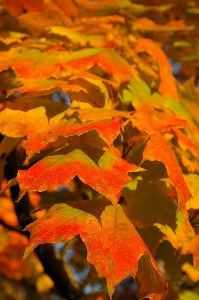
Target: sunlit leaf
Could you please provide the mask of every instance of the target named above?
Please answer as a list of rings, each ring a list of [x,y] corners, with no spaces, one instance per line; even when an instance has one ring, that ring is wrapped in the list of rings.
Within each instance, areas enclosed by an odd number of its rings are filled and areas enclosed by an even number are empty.
[[[66,184],[77,175],[79,176],[80,180],[89,185],[114,203],[118,201],[117,197],[123,186],[132,180],[128,177],[128,173],[136,170],[137,166],[128,163],[119,157],[103,150],[106,144],[98,135],[93,132],[91,132],[75,138],[73,137],[68,139],[68,143],[66,143],[66,147],[51,155],[46,157],[27,170],[19,170],[17,178],[23,193],[27,192],[28,190],[33,191],[44,191],[48,189],[56,189],[62,184]],[[119,176],[121,171],[123,172],[123,177]],[[113,184],[109,185],[111,181]]]
[[[149,160],[153,161],[156,160],[160,161],[164,163],[168,173],[171,183],[176,189],[178,196],[178,204],[180,208],[184,203],[185,203],[192,198],[192,196],[187,186],[175,155],[170,145],[159,132],[151,135],[151,139],[148,142],[143,154],[143,159],[145,160]]]
[[[60,242],[70,239],[79,233],[85,243],[88,251],[88,261],[94,265],[99,273],[106,278],[110,297],[112,297],[115,287],[120,281],[129,275],[135,277],[138,269],[138,261],[143,254],[147,254],[150,258],[148,262],[150,271],[155,273],[157,278],[153,278],[151,284],[152,288],[150,294],[151,299],[155,299],[153,294],[157,294],[159,299],[163,299],[167,289],[165,279],[160,275],[159,271],[146,246],[132,225],[123,212],[122,208],[119,205],[115,206],[107,206],[101,216],[101,225],[94,216],[81,210],[73,208],[67,205],[60,205],[58,204],[53,206],[47,214],[42,218],[31,224],[26,227],[31,233],[30,243],[25,254],[25,258],[39,243],[52,242]],[[141,296],[145,296],[147,292],[141,284],[140,290]],[[137,275],[140,281],[143,276],[142,270]],[[124,251],[122,245],[125,245],[125,255],[121,261],[121,256]],[[56,221],[57,226],[53,225],[53,230],[51,224],[55,224]]]

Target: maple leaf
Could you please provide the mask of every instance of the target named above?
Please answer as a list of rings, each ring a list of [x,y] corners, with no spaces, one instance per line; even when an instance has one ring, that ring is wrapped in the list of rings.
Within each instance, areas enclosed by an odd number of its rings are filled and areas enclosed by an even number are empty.
[[[37,79],[31,79],[19,78],[18,76],[17,81],[18,83],[18,80],[23,83],[23,86],[22,86],[12,89],[7,93],[7,97],[8,97],[16,91],[22,93],[34,91],[35,92],[39,92],[49,90],[50,90],[51,93],[52,88],[54,92],[57,90],[53,88],[58,88],[57,89],[58,90],[62,89],[61,90],[67,93],[67,92],[72,91],[77,91],[75,92],[83,91],[86,93],[88,92],[82,87],[78,85],[74,85],[70,84],[66,81],[60,80],[54,80],[56,79],[50,80],[41,78]]]
[[[112,120],[98,121],[92,121],[80,124],[78,123],[74,123],[76,120],[72,118],[68,120],[63,120],[55,126],[49,126],[46,131],[43,131],[33,139],[29,139],[28,141],[24,141],[22,145],[27,152],[27,156],[26,161],[28,161],[35,153],[39,153],[40,151],[48,146],[49,143],[52,148],[53,144],[52,143],[60,137],[64,137],[71,136],[75,135],[80,136],[89,131],[95,130],[103,137],[104,137],[112,144],[113,140],[117,137],[120,132],[120,128],[121,124],[117,121]],[[57,143],[56,145],[55,147],[57,147]]]
[[[130,80],[133,77],[137,77],[137,72],[133,66],[132,66],[118,54],[115,50],[111,49],[102,49],[104,50],[100,53],[92,56],[92,57],[77,59],[69,62],[68,65],[72,66],[75,69],[81,69],[85,70],[89,69],[94,66],[97,65],[104,70],[119,84],[122,82]]]
[[[169,265],[178,265],[166,247],[160,243],[163,235],[181,254],[193,254],[195,267],[199,267],[197,228],[193,229],[188,218],[188,212],[195,215],[193,225],[197,223],[198,195],[197,191],[199,166],[199,143],[197,71],[198,46],[193,37],[197,36],[197,6],[186,7],[159,1],[155,5],[149,0],[142,4],[129,0],[103,0],[99,1],[79,0],[18,0],[2,0],[0,22],[1,27],[0,100],[0,123],[2,138],[0,145],[0,155],[5,158],[0,161],[0,180],[14,168],[25,161],[23,169],[18,171],[17,177],[9,181],[7,189],[18,182],[21,190],[20,198],[26,191],[34,208],[39,210],[38,205],[47,204],[46,209],[51,208],[45,216],[27,227],[32,234],[26,255],[39,243],[67,241],[76,235],[80,235],[88,250],[88,259],[107,280],[110,298],[117,284],[130,274],[138,282],[139,299],[165,300],[167,287],[150,253],[163,261],[166,273]],[[12,231],[6,239],[6,230],[0,226],[2,236],[0,266],[5,276],[17,279],[33,275],[29,263],[22,265],[18,261],[28,241],[20,238],[15,243],[16,233]],[[65,296],[65,287],[68,282],[67,277],[54,276],[55,267],[51,274],[56,286],[65,297],[76,297],[83,290],[77,286]],[[2,225],[15,226],[17,219],[10,214],[13,210],[3,195],[1,209]],[[67,243],[67,249],[73,249],[75,254],[80,251],[80,239]],[[129,172],[144,171],[135,165],[146,160],[145,166],[150,172],[143,172],[137,177]],[[118,297],[129,298],[130,290],[125,292],[123,282],[117,291]],[[89,284],[95,281],[103,288],[103,283],[92,270],[88,280]],[[89,298],[106,298],[106,293],[85,296]],[[69,205],[59,204],[52,207],[53,203],[70,201]],[[71,261],[75,269],[79,264],[75,259]],[[86,196],[91,201],[76,201]],[[21,147],[25,148],[27,156],[22,158],[23,151]],[[173,280],[175,271],[167,273]],[[176,14],[179,20],[172,20],[171,16]],[[177,207],[177,227],[174,223]],[[61,103],[53,102],[56,95]],[[187,296],[179,291],[179,298]],[[98,199],[101,193],[107,199]],[[18,249],[16,256],[10,251]],[[67,102],[64,95],[62,91],[67,92]],[[22,201],[19,210],[24,210]],[[33,191],[44,191],[41,195]],[[15,162],[15,155],[21,159]],[[182,174],[181,165],[186,174]],[[9,213],[4,213],[4,206]],[[164,255],[159,255],[163,248]],[[178,207],[175,203],[178,196]],[[23,226],[21,215],[19,220]],[[8,164],[4,171],[7,158]],[[182,260],[187,261],[186,255]],[[123,207],[117,204],[118,200]]]
[[[65,111],[67,111],[66,110],[68,106],[62,103],[55,102],[48,98],[36,97],[20,97],[22,98],[13,99],[10,101],[5,101],[2,106],[3,109],[8,108],[9,109],[13,111],[17,110],[19,115],[21,112],[19,111],[26,112],[39,107],[44,107],[47,118],[49,120],[55,116]],[[44,115],[42,115],[42,119],[46,119]],[[16,114],[12,116],[16,118]],[[0,115],[2,119],[2,115],[0,113]],[[3,110],[1,112],[4,114]],[[10,113],[14,113],[12,112],[10,111]]]
[[[70,99],[72,103],[72,106],[77,107],[81,109],[90,108],[94,107],[108,109],[113,109],[113,104],[106,86],[101,80],[97,80],[93,78],[80,78],[78,79],[74,79],[69,82],[73,85],[78,85],[83,88],[87,91],[87,93],[83,92],[79,93],[75,91],[70,91],[69,93]]]
[[[192,173],[184,175],[185,180],[189,189],[191,192],[193,196],[186,204],[186,208],[189,209],[199,209],[199,193],[198,189],[199,181],[199,175],[197,174]]]
[[[189,150],[196,156],[198,156],[199,154],[199,150],[197,146],[195,145],[193,141],[189,139],[190,138],[183,133],[183,132],[176,128],[172,128],[172,133],[174,133],[174,135],[175,135],[178,142],[178,143],[183,150]]]
[[[60,145],[56,143],[55,152],[41,160],[27,170],[21,170],[18,172],[17,179],[20,185],[22,191],[22,195],[28,191],[43,191],[47,189],[57,189],[61,184],[65,184],[78,175],[81,180],[115,203],[118,201],[117,197],[123,186],[132,180],[128,177],[128,173],[136,170],[137,166],[129,163],[112,153],[112,151],[109,152],[105,152],[104,148],[108,150],[105,142],[95,131],[91,131],[80,136],[70,137],[63,141],[60,141]],[[51,180],[53,176],[53,181]]]
[[[5,32],[1,31],[0,41],[7,45],[9,45],[13,43],[22,43],[22,39],[30,36],[27,35],[29,34],[15,32],[11,31],[6,32],[5,30]]]
[[[137,53],[142,52],[146,52],[156,59],[157,64],[158,62],[160,79],[161,80],[159,88],[160,93],[162,94],[164,99],[169,95],[173,97],[176,101],[179,101],[179,95],[177,90],[176,81],[174,77],[172,75],[172,69],[166,56],[157,43],[154,42],[149,39],[148,39],[143,38],[139,39],[135,48]]]
[[[12,137],[22,137],[27,136],[28,140],[23,142],[23,146],[27,152],[27,160],[36,153],[38,153],[49,144],[54,142],[60,137],[65,137],[75,135],[79,136],[89,131],[95,130],[108,141],[107,146],[113,149],[112,144],[113,140],[119,135],[122,124],[120,120],[122,116],[128,117],[129,113],[122,113],[118,111],[106,110],[98,110],[94,109],[90,114],[90,122],[88,117],[86,122],[84,115],[91,110],[76,110],[71,109],[54,116],[48,121],[45,108],[43,107],[37,107],[27,111],[15,110],[6,108],[0,112],[0,118],[1,132],[5,135]],[[4,104],[5,107],[18,108],[22,109],[25,104],[27,110],[26,101],[22,99],[21,104],[19,102],[10,104],[9,102]],[[75,111],[79,112],[79,118],[85,122],[80,124],[76,118],[72,117],[65,120],[66,114],[73,115]],[[53,108],[48,101],[41,101],[47,107],[48,116],[52,116]],[[27,100],[31,109],[32,106],[29,100]],[[64,110],[64,107],[60,105],[60,110]],[[97,116],[92,118],[92,113]],[[111,121],[115,116],[117,119]],[[107,117],[104,115],[107,111]],[[33,106],[37,106],[35,102]],[[115,148],[115,153],[117,152]]]
[[[163,25],[157,24],[153,21],[147,18],[141,18],[136,21],[137,22],[132,22],[133,28],[133,30],[146,31],[150,31],[155,32],[153,31],[159,32],[164,31],[162,32],[169,31],[167,32],[180,31],[185,31],[192,30],[193,28],[193,26],[186,26],[182,20],[169,21],[169,22]]]
[[[175,228],[176,214],[176,206],[171,198],[164,182],[159,182],[155,183],[145,182],[140,180],[136,180],[132,183],[130,183],[125,186],[122,192],[122,195],[125,199],[125,203],[123,208],[127,216],[135,227],[138,228],[148,227],[154,225],[154,223],[167,224],[172,228]]]
[[[146,84],[146,82],[140,79],[138,80],[134,78],[133,78],[127,86],[127,88],[122,90],[122,102],[132,102],[133,106],[138,110],[151,110],[158,107],[158,108],[161,107],[162,103],[161,104],[162,100],[160,97],[160,101],[159,101],[158,97],[154,97],[155,93],[151,95],[151,91],[150,87]]]
[[[70,53],[67,51],[60,51],[42,52],[37,49],[29,49],[13,48],[8,51],[2,52],[1,51],[2,57],[0,71],[7,70],[10,66],[15,71],[20,78],[32,79],[33,78],[46,78],[44,79],[51,78],[54,74],[54,76],[59,72],[61,68],[66,68],[69,62],[76,61],[80,59],[81,60],[86,57],[92,61],[92,56],[98,54],[96,53],[102,52],[102,48],[84,49]]]
[[[147,144],[146,148],[144,149],[143,156],[143,160],[148,160],[152,161],[157,160],[163,162],[167,170],[171,183],[176,189],[178,196],[178,205],[179,207],[183,207],[184,203],[186,203],[192,196],[189,190],[183,177],[183,175],[178,163],[176,156],[170,145],[160,133],[155,133],[153,134],[152,134],[150,139]]]
[[[137,232],[124,213],[120,205],[109,205],[103,210],[96,207],[94,215],[88,213],[88,207],[90,211],[89,201],[81,201],[81,210],[76,208],[79,205],[77,201],[74,208],[73,203],[63,204],[57,204],[52,207],[46,215],[26,227],[24,230],[29,230],[31,234],[29,244],[24,255],[24,259],[39,244],[49,242],[61,242],[69,240],[79,233],[87,248],[88,254],[88,261],[94,265],[99,273],[106,278],[108,286],[109,294],[111,299],[116,285],[123,279],[130,275],[134,277],[137,275],[139,279],[142,300],[147,295],[150,299],[154,299],[154,293],[158,298],[163,300],[167,290],[166,282],[160,273],[149,251]],[[150,292],[144,288],[144,283],[140,283],[144,277],[143,271],[138,271],[138,260],[145,254],[147,254],[150,258],[147,268],[151,273],[151,287]],[[100,206],[105,207],[102,201]],[[100,223],[98,220],[101,212]],[[97,204],[100,205],[100,200]]]
[[[92,37],[93,36],[89,37],[86,35],[77,31],[73,30],[72,29],[61,26],[50,26],[52,27],[48,27],[45,29],[49,30],[50,33],[54,34],[58,34],[62,36],[65,36],[75,44],[80,44],[81,46],[85,46]]]
[[[131,117],[131,113],[129,112],[125,112],[117,110],[104,109],[98,108],[90,108],[88,109],[84,109],[76,110],[79,114],[78,116],[82,122],[90,121],[93,120],[97,121],[102,120],[107,120],[115,118],[120,116],[126,118],[126,119],[130,119]],[[69,111],[70,113],[70,110]]]
[[[12,137],[21,137],[26,136],[31,137],[35,136],[44,130],[44,128],[48,127],[49,125],[48,119],[46,115],[46,111],[44,107],[37,107],[26,112],[18,110],[14,110],[7,108],[0,112],[0,120],[1,130],[2,134]],[[62,118],[64,114],[60,114],[51,119],[51,121],[54,125]]]
[[[152,111],[140,110],[142,111],[137,111],[133,114],[132,119],[133,126],[137,128],[141,131],[144,131],[148,133],[148,134],[152,134],[156,132],[163,132],[168,130],[172,128],[180,128],[184,127],[188,125],[188,123],[186,120],[182,120],[177,118],[172,114],[167,112]]]
[[[194,262],[194,266],[198,268],[199,268],[199,257],[198,252],[199,240],[199,236],[195,234],[194,230],[189,221],[187,217],[180,211],[177,214],[177,226],[175,232],[168,226],[167,225],[165,226],[157,223],[155,224],[165,236],[164,238],[170,242],[174,248],[179,250],[181,255],[182,254],[193,254]]]

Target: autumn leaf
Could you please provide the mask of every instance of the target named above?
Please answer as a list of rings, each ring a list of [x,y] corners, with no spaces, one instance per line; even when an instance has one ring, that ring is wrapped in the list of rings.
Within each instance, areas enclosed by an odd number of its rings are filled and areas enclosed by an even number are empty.
[[[182,254],[193,254],[194,264],[195,267],[199,268],[199,257],[198,252],[199,240],[199,236],[195,234],[194,230],[189,221],[180,211],[177,214],[177,226],[175,232],[168,226],[167,225],[165,226],[157,223],[155,224],[165,236],[164,238],[170,242],[174,248],[179,250],[181,255]]]
[[[8,278],[18,281],[18,282],[24,279],[28,280],[34,274],[36,276],[43,272],[43,268],[40,262],[33,252],[27,260],[22,262],[23,254],[28,244],[27,238],[19,233],[14,231],[6,232],[5,228],[0,227],[1,238],[0,249],[0,270],[1,274],[3,274]]]
[[[137,73],[134,67],[132,66],[119,55],[115,50],[111,49],[104,49],[101,53],[94,55],[91,57],[72,60],[68,64],[74,68],[75,69],[80,69],[87,70],[92,67],[96,65],[98,66],[105,71],[106,71],[110,78],[112,78],[119,84],[122,82],[130,80],[133,77],[137,77]]]
[[[78,115],[81,121],[84,122],[93,120],[97,121],[105,119],[105,120],[109,120],[118,117],[123,117],[127,119],[130,119],[131,117],[131,113],[129,112],[125,112],[117,110],[104,109],[98,108],[88,108],[90,109],[85,109],[75,110],[77,111],[79,115]],[[70,114],[70,109],[69,112]],[[71,112],[72,114],[72,111]]]
[[[133,114],[132,119],[133,126],[140,130],[140,131],[144,131],[148,133],[148,134],[152,134],[156,132],[162,132],[169,131],[169,129],[174,128],[182,128],[188,125],[188,123],[186,120],[182,120],[177,118],[172,114],[168,112],[161,112],[154,110],[153,111],[141,110],[142,111],[137,111]]]
[[[101,215],[101,221],[99,222],[96,217],[85,211],[89,201],[85,201],[85,208],[81,207],[81,210],[64,204],[57,204],[52,207],[46,215],[24,228],[30,231],[31,235],[29,245],[26,250],[24,258],[40,243],[53,242],[59,242],[66,241],[79,234],[86,245],[88,253],[88,261],[94,265],[99,273],[106,278],[108,286],[109,294],[111,299],[116,285],[123,279],[130,275],[135,278],[138,270],[138,260],[146,253],[150,258],[148,267],[151,273],[156,274],[151,283],[151,292],[150,296],[141,283],[141,294],[142,300],[146,295],[151,299],[155,299],[153,294],[157,294],[158,299],[164,299],[167,289],[165,280],[160,273],[149,251],[133,226],[127,218],[119,205],[115,206],[110,205],[105,208]],[[143,272],[139,270],[138,275],[139,281],[143,276]]]
[[[15,215],[14,205],[11,198],[7,195],[9,194],[3,193],[5,194],[1,194],[0,201],[1,205],[0,210],[0,220],[4,221],[7,224],[15,227],[16,226],[20,225],[19,224],[16,214]],[[1,185],[1,188],[2,190],[5,185],[5,183],[4,181],[4,186]]]
[[[127,86],[128,87],[122,90],[122,94],[121,101],[125,103],[131,102],[133,106],[137,110],[152,110],[155,108],[161,107],[162,101],[161,97],[154,97],[154,94],[151,95],[151,90],[147,83],[140,79],[138,80],[134,78],[133,78]]]
[[[11,0],[3,0],[3,4],[4,6],[12,16],[16,16],[22,13],[25,2],[25,0],[21,0],[17,3],[13,3],[13,1]]]
[[[197,174],[192,173],[184,175],[185,180],[187,185],[193,196],[186,204],[187,209],[199,209],[199,193],[198,189],[199,179],[199,175]]]
[[[26,78],[26,79],[35,77],[36,78],[43,78],[47,79],[50,77],[54,76],[59,72],[61,68],[67,67],[69,64],[69,62],[76,61],[80,59],[81,60],[87,56],[92,61],[92,57],[103,50],[99,48],[88,49],[84,49],[74,52],[70,53],[67,51],[62,51],[42,52],[37,49],[28,49],[14,48],[7,51],[1,53],[2,57],[0,71],[7,70],[10,66],[15,71],[20,78]],[[82,69],[86,70],[86,67]]]
[[[175,228],[176,214],[176,206],[171,198],[164,182],[159,182],[155,183],[145,182],[141,180],[136,180],[132,183],[130,183],[125,186],[122,192],[122,197],[124,197],[125,201],[123,208],[127,216],[132,223],[136,228],[141,228],[148,227],[154,225],[154,223],[167,224],[172,228]],[[137,185],[136,189],[133,189],[133,185],[136,183]]]
[[[11,31],[8,32],[4,31],[6,32],[1,31],[0,41],[7,45],[9,45],[13,43],[22,43],[22,39],[25,38],[29,37],[28,35],[24,33],[20,33]]]
[[[172,96],[176,101],[179,101],[179,96],[175,79],[172,75],[172,69],[166,56],[157,43],[154,42],[149,39],[148,39],[143,38],[139,39],[137,44],[135,48],[137,53],[144,52],[145,52],[149,53],[154,59],[155,57],[157,64],[158,62],[160,81],[159,90],[162,95],[165,100],[168,95]]]
[[[38,153],[50,143],[52,143],[60,137],[65,137],[75,135],[79,136],[89,131],[96,130],[101,136],[106,138],[110,145],[111,145],[113,141],[119,134],[121,125],[120,121],[122,114],[116,111],[107,110],[107,121],[104,117],[100,121],[100,114],[98,114],[98,120],[89,121],[82,123],[76,122],[76,118],[64,119],[65,113],[61,113],[55,116],[48,121],[44,107],[38,107],[34,109],[31,109],[26,112],[5,108],[0,114],[0,122],[3,134],[12,137],[22,137],[27,135],[28,140],[23,142],[23,146],[27,152],[27,160],[36,153]],[[84,120],[81,111],[86,113],[86,111],[79,110],[80,119]],[[69,110],[69,115],[75,112],[75,110]],[[117,116],[117,120],[108,120],[115,117]],[[100,113],[94,109],[95,114]],[[92,120],[92,113],[89,118]],[[124,117],[129,115],[124,113]],[[14,120],[14,124],[9,121]],[[33,121],[34,127],[32,124]]]
[[[151,300],[161,300],[165,299],[167,293],[166,290],[167,289],[166,284],[164,277],[160,276],[160,273],[156,266],[155,262],[154,261],[150,256],[145,254],[140,259],[138,265],[138,271],[136,275],[136,279],[138,283],[139,292],[140,296],[140,300],[147,297]]]
[[[102,81],[94,79],[95,78],[78,78],[80,79],[75,79],[70,81],[70,84],[75,85],[77,85],[85,89],[87,91],[85,92],[78,93],[77,91],[70,91],[69,94],[71,102],[73,107],[78,107],[81,109],[96,107],[96,108],[113,109],[113,103],[108,90],[106,86]]]
[[[193,28],[194,27],[190,26],[189,27],[184,24],[183,20],[179,20],[171,21],[163,25],[161,24],[157,24],[151,20],[146,18],[141,18],[136,21],[137,22],[132,22],[133,28],[133,30],[147,31],[156,32],[166,31],[170,32],[177,31],[183,31],[192,30]]]
[[[195,294],[186,295],[179,284],[182,263],[194,261],[195,268],[199,268],[199,241],[197,229],[199,154],[198,55],[198,5],[193,1],[178,1],[178,5],[164,1],[103,0],[99,1],[79,0],[20,0],[16,1],[2,0],[0,7],[0,45],[1,51],[0,74],[0,180],[6,177],[9,183],[1,190],[0,227],[0,280],[10,278],[20,281],[20,286],[25,293],[19,294],[23,298],[29,295],[29,285],[34,286],[40,290],[35,299],[48,298],[52,292],[65,298],[103,300],[108,296],[103,277],[107,279],[109,296],[112,297],[116,286],[121,282],[114,295],[118,299],[144,298],[159,300],[195,297]],[[43,252],[36,250],[45,270],[53,278],[55,288],[48,290],[41,270],[37,273],[34,255],[21,264],[20,260],[26,247],[26,255],[40,243],[65,243],[55,246],[55,263],[45,265],[51,245],[41,246]],[[41,218],[26,227],[30,232],[30,243],[16,231],[35,219]],[[11,280],[7,286],[0,281],[0,298],[6,298],[4,291],[16,291]],[[154,258],[169,281],[170,294],[166,297],[167,283],[157,267]],[[12,202],[26,194],[15,210]],[[93,264],[87,277],[88,261]],[[6,199],[10,187],[12,199]],[[20,296],[12,292],[13,299]],[[88,250],[87,260],[84,243]],[[183,255],[178,261],[179,253]],[[183,277],[185,285],[188,281]]]
[[[56,80],[49,80],[41,78],[37,79],[31,79],[19,78],[18,76],[18,79],[23,85],[19,87],[12,89],[7,93],[7,97],[8,97],[12,94],[17,91],[17,92],[24,93],[33,91],[36,92],[46,91],[54,89],[54,93],[55,92],[57,91],[53,88],[57,88],[58,91],[61,90],[65,92],[74,91],[78,92],[83,91],[86,93],[88,92],[82,87],[78,85],[74,85],[70,84],[66,81]]]
[[[12,110],[8,108],[7,108],[0,112],[0,120],[1,130],[2,134],[12,137],[22,137],[28,135],[30,138],[30,136],[34,136],[38,134],[42,131],[44,130],[44,128],[48,126],[48,121],[44,107],[39,107],[25,112],[18,110]]]
[[[22,97],[18,99],[12,99],[10,102],[9,100],[4,102],[2,106],[3,109],[8,108],[13,111],[18,111],[17,113],[20,114],[20,112],[19,111],[26,112],[39,107],[44,107],[47,118],[49,120],[55,116],[65,111],[68,107],[68,106],[62,103],[56,102],[48,98],[40,97],[36,97],[32,96],[34,97]],[[13,115],[14,118],[17,115]],[[42,116],[42,119],[46,117]],[[2,113],[4,114],[3,110]]]
[[[48,126],[47,130],[42,132],[33,139],[29,139],[28,141],[24,141],[22,145],[27,152],[27,156],[26,161],[28,161],[34,154],[39,152],[49,145],[49,143],[52,148],[54,144],[50,144],[51,143],[55,142],[59,137],[64,137],[71,136],[75,135],[80,136],[89,131],[95,130],[103,137],[104,137],[112,144],[113,140],[118,136],[120,132],[120,128],[121,124],[117,121],[112,120],[100,121],[92,121],[84,123],[75,123],[75,119],[71,118],[71,119],[62,121],[54,126]]]
[[[67,37],[70,40],[75,44],[80,44],[81,46],[85,46],[89,40],[89,36],[88,38],[87,35],[86,35],[77,31],[73,30],[72,29],[61,26],[53,26],[45,28],[52,34],[59,34],[59,35]],[[92,37],[91,38],[92,40]]]
[[[181,131],[177,128],[172,128],[172,133],[174,133],[174,135],[175,135],[178,142],[178,143],[182,149],[186,151],[186,150],[190,150],[195,156],[197,156],[199,155],[199,151],[198,147],[194,144],[195,143],[186,136],[188,135],[186,135]]]
[[[22,195],[28,191],[43,191],[49,189],[57,189],[62,184],[66,184],[77,175],[79,176],[80,180],[89,185],[114,203],[117,203],[118,199],[118,195],[124,185],[132,180],[128,177],[128,173],[136,170],[137,166],[129,163],[112,153],[112,151],[108,152],[105,152],[104,148],[108,150],[106,144],[94,130],[78,137],[71,137],[66,139],[65,145],[61,139],[61,146],[56,145],[60,150],[56,151],[35,164],[27,170],[19,170],[17,177],[17,181],[19,182],[22,193]],[[122,169],[123,176],[120,175]],[[112,181],[112,185],[108,184]],[[54,178],[53,181],[50,179]]]
[[[179,208],[190,199],[192,198],[192,196],[189,190],[183,177],[183,175],[178,163],[177,159],[168,141],[164,139],[164,137],[159,133],[156,133],[152,134],[143,153],[143,160],[148,160],[152,161],[157,160],[163,162],[167,170],[171,183],[176,189],[178,196],[178,204]]]

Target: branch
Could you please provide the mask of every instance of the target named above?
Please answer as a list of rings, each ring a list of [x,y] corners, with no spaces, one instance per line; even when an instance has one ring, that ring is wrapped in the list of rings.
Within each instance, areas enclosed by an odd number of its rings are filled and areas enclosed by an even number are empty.
[[[69,300],[79,299],[83,294],[72,285],[68,276],[66,272],[62,261],[56,257],[54,249],[52,244],[44,244],[38,246],[35,250],[36,253],[44,268],[46,274],[48,274],[63,297]],[[4,174],[8,181],[16,177],[19,168],[22,164],[24,159],[24,152],[22,155],[14,149],[12,153],[7,157],[7,164],[5,167]],[[20,224],[23,229],[29,224],[34,221],[33,220],[30,214],[29,203],[29,197],[27,193],[20,201],[15,207],[16,213]],[[10,188],[12,198],[15,203],[19,196],[19,185],[15,185]],[[22,233],[29,238],[30,235],[28,231]]]

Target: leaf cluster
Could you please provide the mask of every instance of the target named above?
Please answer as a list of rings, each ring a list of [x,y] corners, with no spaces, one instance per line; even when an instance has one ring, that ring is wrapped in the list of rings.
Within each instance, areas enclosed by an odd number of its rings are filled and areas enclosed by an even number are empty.
[[[20,283],[25,294],[20,299],[38,298],[53,299],[53,292],[60,298],[88,300],[127,299],[148,299],[153,300],[176,299],[195,299],[199,278],[199,241],[197,228],[199,204],[198,192],[199,176],[199,94],[198,51],[199,7],[197,1],[172,1],[148,0],[140,1],[120,0],[98,1],[76,0],[21,0],[17,1],[3,0],[0,9],[0,49],[1,53],[0,68],[0,169],[1,189],[0,228],[2,239],[0,246],[0,271],[2,278],[2,297],[9,297],[5,288],[16,281]],[[34,290],[34,295],[27,297],[31,286]],[[19,299],[14,293],[12,299]]]

